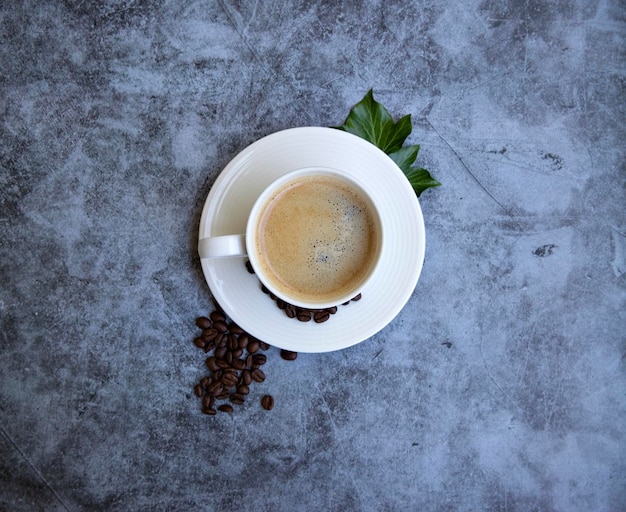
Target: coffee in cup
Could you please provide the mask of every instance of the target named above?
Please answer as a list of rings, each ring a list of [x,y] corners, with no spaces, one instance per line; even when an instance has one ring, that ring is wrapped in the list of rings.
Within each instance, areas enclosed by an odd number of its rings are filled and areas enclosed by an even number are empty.
[[[270,184],[258,197],[249,215],[245,235],[230,235],[201,239],[199,243],[200,257],[248,256],[256,275],[271,292],[288,303],[305,308],[325,308],[343,303],[360,293],[375,270],[382,250],[382,224],[376,206],[363,186],[349,174],[338,170],[319,167],[314,167],[289,172]]]

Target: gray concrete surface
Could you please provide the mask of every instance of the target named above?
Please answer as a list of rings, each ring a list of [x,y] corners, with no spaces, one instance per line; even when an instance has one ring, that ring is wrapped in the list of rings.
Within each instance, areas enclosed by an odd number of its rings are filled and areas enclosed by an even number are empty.
[[[193,2],[5,1],[0,6],[0,509],[10,511],[152,510],[351,511],[626,511],[625,366],[626,215],[624,145],[626,8],[621,1],[486,1]],[[191,388],[205,373],[204,354],[193,346],[195,317],[211,309],[211,296],[194,253],[202,204],[220,170],[244,147],[265,135],[288,127],[340,125],[351,106],[371,88],[394,116],[412,113],[415,128],[408,141],[423,145],[418,159],[444,186],[421,195],[428,239],[424,271],[411,299],[396,319],[376,336],[347,350],[283,361],[275,348],[268,351],[267,380],[253,388],[249,403],[231,415],[204,416]],[[277,406],[269,413],[258,405],[263,393],[274,394]]]

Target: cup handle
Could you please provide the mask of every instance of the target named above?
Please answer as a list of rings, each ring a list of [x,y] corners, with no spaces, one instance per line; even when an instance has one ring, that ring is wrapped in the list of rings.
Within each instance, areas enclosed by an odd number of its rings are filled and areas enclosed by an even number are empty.
[[[199,240],[198,247],[198,251],[201,259],[210,258],[239,257],[245,257],[247,253],[245,241],[245,235],[240,234],[230,235],[203,238]]]

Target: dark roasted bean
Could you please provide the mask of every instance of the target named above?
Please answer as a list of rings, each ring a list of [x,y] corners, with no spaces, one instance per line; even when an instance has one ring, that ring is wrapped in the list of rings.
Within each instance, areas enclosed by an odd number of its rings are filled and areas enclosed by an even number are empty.
[[[265,351],[269,349],[270,347],[271,346],[267,343],[262,341],[259,341],[259,345],[260,349]]]
[[[297,312],[296,317],[299,321],[303,322],[307,322],[311,320],[311,311],[307,310],[298,309]]]
[[[288,305],[285,307],[285,311],[286,315],[290,318],[292,318],[296,317],[296,307],[292,305]]]
[[[213,325],[214,329],[221,333],[226,333],[228,330],[228,325],[224,322],[220,321],[216,321]]]
[[[219,311],[213,311],[210,315],[210,319],[214,322],[225,322],[226,318],[224,314]]]
[[[245,401],[246,397],[245,396],[238,393],[234,393],[230,395],[230,401],[235,404],[238,405],[242,405]]]
[[[220,359],[224,357],[227,351],[227,348],[224,346],[219,346],[221,347],[217,347],[214,352],[215,357]]]
[[[227,345],[230,350],[234,350],[238,348],[238,340],[236,336],[232,334],[229,334],[227,338]]]
[[[259,343],[257,340],[253,340],[248,343],[247,349],[250,354],[252,354],[256,353],[259,349],[260,348]]]
[[[231,323],[229,326],[229,331],[234,334],[236,335],[240,335],[244,333],[244,330],[238,325],[234,323]]]
[[[245,264],[247,271],[251,274],[255,274],[255,272],[249,260],[247,260]]]
[[[285,309],[285,308],[287,305],[287,303],[281,299],[277,298],[276,301],[277,306],[281,309]]]
[[[241,376],[241,382],[245,385],[249,386],[251,384],[252,380],[251,375],[251,371],[249,370],[243,370]]]
[[[212,356],[209,356],[205,361],[207,367],[213,372],[217,371],[219,368],[216,357]]]
[[[223,386],[221,382],[219,381],[215,381],[209,385],[207,389],[207,393],[211,394],[216,396],[223,391]]]
[[[237,387],[237,393],[243,395],[248,395],[249,393],[249,386],[245,385],[246,384],[242,384]]]
[[[238,370],[242,370],[245,369],[246,365],[246,363],[244,360],[237,358],[238,359],[233,359],[232,363],[232,367]]]
[[[249,354],[246,359],[246,365],[247,367],[251,367],[253,364],[253,356]]]
[[[283,359],[288,361],[292,361],[296,359],[298,355],[297,352],[286,350],[284,350],[284,349],[280,351],[280,355]]]
[[[221,404],[217,409],[222,412],[228,413],[232,413],[234,411],[233,407],[229,404]]]
[[[224,390],[219,394],[214,397],[218,400],[224,400],[230,397],[230,393],[227,389],[225,390]]]
[[[256,382],[260,383],[264,381],[266,377],[264,372],[262,370],[258,369],[253,369],[250,374],[252,379]]]
[[[209,318],[204,317],[200,317],[196,319],[196,325],[201,329],[207,329],[211,327],[211,320],[209,320]]]
[[[249,342],[249,338],[247,334],[246,333],[242,333],[238,338],[238,346],[244,350],[247,346]]]
[[[317,323],[322,323],[326,321],[330,318],[330,313],[327,311],[317,311],[319,312],[315,312],[313,317],[316,324]]]
[[[216,329],[212,328],[208,328],[203,330],[201,335],[204,340],[210,341],[214,340],[217,336],[218,335],[218,331]]]
[[[270,293],[266,286],[262,284],[261,287],[262,292],[266,294],[269,294]]]
[[[329,314],[334,315],[337,311],[338,310],[337,306],[332,306],[334,307],[326,308],[325,311],[327,311]]]
[[[243,354],[243,349],[239,348],[238,348],[232,351],[232,353],[234,358],[240,358]]]
[[[231,388],[237,385],[238,381],[238,377],[235,375],[230,374],[226,374],[222,376],[221,381],[225,388]]]
[[[202,397],[204,393],[204,390],[202,385],[200,384],[198,384],[194,386],[194,394],[198,397]]]
[[[205,395],[202,399],[202,406],[205,408],[212,408],[215,402],[215,397],[211,395]]]
[[[362,294],[360,293],[358,294],[350,300],[355,302],[358,301],[362,298]]]
[[[257,354],[253,356],[253,363],[258,365],[262,365],[266,363],[267,359],[266,355],[264,354]]]
[[[215,339],[214,342],[216,346],[221,347],[226,345],[226,337],[224,333],[218,333],[218,334]]]
[[[205,389],[212,381],[212,379],[210,377],[206,376],[200,380],[200,385]]]
[[[216,359],[216,365],[217,365],[219,369],[227,369],[231,367],[230,363],[226,360],[224,359]]]
[[[202,411],[204,414],[211,415],[215,415],[217,411],[215,410],[217,409],[209,408],[203,408]]]
[[[261,404],[264,409],[269,411],[270,410],[274,407],[274,398],[270,395],[264,395],[261,400]]]
[[[349,304],[351,302],[349,301],[342,303],[343,306],[345,306]]]
[[[195,345],[199,348],[203,349],[205,345],[205,340],[200,337],[198,337],[193,340],[194,345]]]

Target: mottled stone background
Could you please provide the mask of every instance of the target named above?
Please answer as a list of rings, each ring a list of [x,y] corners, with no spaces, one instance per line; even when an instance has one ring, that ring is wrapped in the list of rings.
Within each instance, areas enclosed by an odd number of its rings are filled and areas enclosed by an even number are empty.
[[[626,511],[626,245],[625,142],[626,6],[621,0],[317,1],[5,1],[0,4],[0,509],[10,511],[231,511]],[[401,314],[375,337],[342,352],[302,355],[293,363],[281,360],[276,349],[268,351],[267,381],[253,388],[250,402],[231,415],[204,416],[191,388],[205,372],[204,354],[193,346],[194,318],[212,307],[195,249],[200,212],[216,175],[238,152],[260,137],[288,127],[338,125],[369,87],[394,116],[411,113],[415,127],[408,142],[422,144],[419,160],[444,185],[421,196],[427,231],[426,261],[417,288]],[[258,401],[265,392],[276,396],[275,410],[263,412]]]

